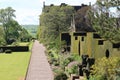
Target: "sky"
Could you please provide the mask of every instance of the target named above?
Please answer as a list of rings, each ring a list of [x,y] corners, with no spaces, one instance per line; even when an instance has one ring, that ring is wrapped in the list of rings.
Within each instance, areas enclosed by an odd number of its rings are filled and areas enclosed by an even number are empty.
[[[39,15],[40,15],[42,11],[43,3],[45,1],[45,4],[48,5],[52,4],[56,5],[60,5],[61,3],[65,3],[71,5],[80,5],[84,3],[85,4],[89,4],[90,1],[92,5],[93,4],[97,1],[96,0],[0,0],[0,9],[4,8],[11,7],[15,10],[16,10],[15,15],[16,15],[16,19],[20,25],[31,24],[39,25]]]

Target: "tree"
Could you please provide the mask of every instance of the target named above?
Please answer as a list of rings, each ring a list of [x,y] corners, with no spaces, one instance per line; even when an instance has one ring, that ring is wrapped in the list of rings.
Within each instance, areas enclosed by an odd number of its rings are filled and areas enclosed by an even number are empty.
[[[2,26],[0,26],[0,45],[5,45],[6,43],[4,39],[4,34]]]
[[[118,25],[118,23],[119,17],[116,17],[111,13],[110,8],[113,7],[119,7],[119,0],[114,0],[116,1],[110,0],[97,0],[96,4],[93,6],[92,7],[90,12],[88,12],[90,21],[93,27],[98,33],[99,34],[103,37],[113,42],[118,42],[116,43],[120,42],[120,35],[119,37],[120,33],[120,25]],[[117,11],[116,13],[118,14]]]
[[[29,42],[30,38],[32,38],[32,37],[25,28],[22,28],[19,34],[20,34],[19,37],[20,38],[22,42]]]
[[[0,9],[0,24],[1,22],[5,33],[5,37],[6,43],[8,41],[8,37],[9,29],[11,22],[15,16],[14,12],[16,11],[10,7],[9,7],[5,9]]]
[[[22,28],[18,23],[17,21],[13,20],[11,20],[9,25],[8,32],[8,37],[7,35],[8,39],[12,38],[16,40],[18,39],[20,35],[19,31],[23,30],[22,29]]]
[[[38,35],[40,34],[40,40],[48,44],[51,42],[55,41],[55,39],[58,43],[59,42],[58,40],[60,33],[65,31],[68,32],[69,30],[70,25],[71,21],[71,17],[74,11],[73,7],[71,7],[67,5],[56,6],[52,5],[53,6],[46,7],[44,8],[42,13],[40,17],[40,24],[41,22],[40,27],[40,29]]]

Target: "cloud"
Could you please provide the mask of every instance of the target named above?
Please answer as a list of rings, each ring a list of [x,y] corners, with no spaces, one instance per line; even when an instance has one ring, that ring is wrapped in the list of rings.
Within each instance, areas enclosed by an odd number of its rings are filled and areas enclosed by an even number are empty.
[[[92,5],[93,4],[97,1],[95,0],[47,0],[45,1],[47,5],[53,4],[60,5],[61,3],[65,3],[71,5],[80,5],[84,3],[85,4],[89,4],[90,1]]]
[[[42,2],[47,1],[45,0],[39,0]]]
[[[40,11],[38,10],[31,10],[33,11],[29,10],[26,11],[26,9],[21,9],[23,10],[20,10],[15,13],[16,15],[16,19],[19,23],[20,24],[39,24],[39,17]]]
[[[39,21],[39,16],[41,12],[43,4],[42,6],[42,4],[44,0],[0,0],[0,8],[5,8],[10,6],[11,7],[16,10],[15,15],[16,15],[16,19],[19,23],[20,24],[40,24],[38,23]]]
[[[39,16],[42,10],[43,4],[44,1],[45,1],[46,5],[54,4],[57,5],[61,5],[59,4],[64,3],[72,5],[81,5],[83,3],[89,4],[89,2],[92,2],[93,5],[96,1],[96,0],[4,0],[0,0],[0,8],[5,8],[10,6],[11,7],[16,10],[16,20],[21,24],[39,24]]]
[[[7,0],[0,0],[0,3],[9,1]]]

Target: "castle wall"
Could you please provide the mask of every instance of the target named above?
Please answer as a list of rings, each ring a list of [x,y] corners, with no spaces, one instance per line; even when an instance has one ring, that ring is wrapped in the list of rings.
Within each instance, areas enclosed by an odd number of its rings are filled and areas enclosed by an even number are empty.
[[[72,32],[71,34],[71,53],[76,54],[78,54],[78,47],[79,41],[79,37],[75,36],[74,37]]]
[[[96,35],[96,33],[89,32],[85,33],[78,33],[72,32],[70,33],[71,39],[71,44],[70,49],[71,47],[70,51],[71,53],[76,54],[83,55],[81,54],[89,55],[89,57],[96,58],[100,58],[108,56],[108,57],[113,56],[119,56],[120,54],[120,48],[113,48],[113,43],[109,42],[111,41],[105,40],[99,37],[99,35]]]

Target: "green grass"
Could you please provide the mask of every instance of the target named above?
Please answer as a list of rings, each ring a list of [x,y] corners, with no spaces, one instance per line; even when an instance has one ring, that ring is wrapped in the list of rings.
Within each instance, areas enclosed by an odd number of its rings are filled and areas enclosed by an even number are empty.
[[[0,80],[19,80],[21,78],[25,77],[29,61],[31,53],[30,51],[28,52],[13,52],[12,54],[8,54],[2,53],[0,55]],[[33,45],[30,45],[30,49],[32,46]]]
[[[28,42],[20,42],[19,45],[22,46],[26,46],[30,43]]]

